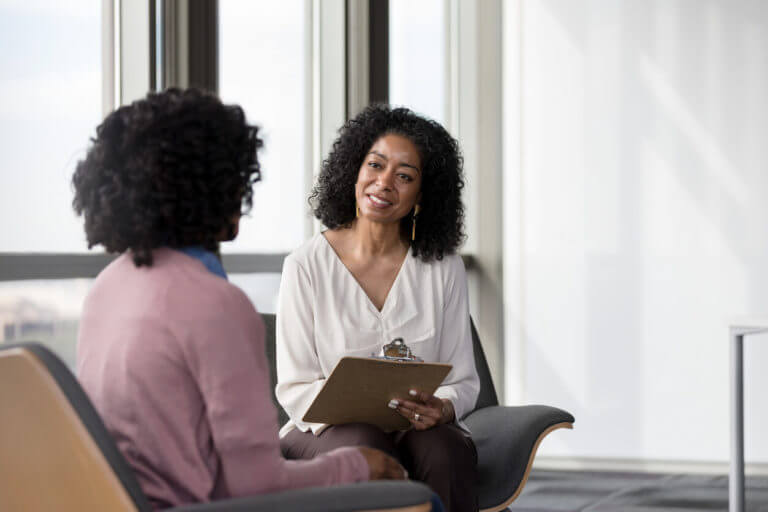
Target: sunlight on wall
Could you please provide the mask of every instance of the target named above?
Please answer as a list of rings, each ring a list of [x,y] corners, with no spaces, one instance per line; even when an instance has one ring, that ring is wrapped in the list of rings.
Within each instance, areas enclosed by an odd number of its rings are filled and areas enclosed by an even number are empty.
[[[522,2],[521,36],[522,184],[522,299],[520,310],[507,313],[520,316],[524,329],[525,401],[563,406],[576,415],[576,429],[541,445],[542,455],[705,461],[723,461],[728,459],[728,317],[768,313],[768,239],[765,235],[768,202],[768,4],[747,1],[695,3],[632,0],[627,2],[542,0]],[[768,440],[759,434],[768,428],[768,411],[759,398],[768,381],[759,368],[768,363],[768,344],[757,339],[748,344],[746,379],[747,461],[768,463]]]

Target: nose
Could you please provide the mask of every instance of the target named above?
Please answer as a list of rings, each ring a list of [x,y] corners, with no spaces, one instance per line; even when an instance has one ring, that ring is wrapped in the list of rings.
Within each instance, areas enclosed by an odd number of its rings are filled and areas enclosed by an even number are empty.
[[[395,173],[392,169],[388,169],[383,172],[379,173],[377,180],[377,184],[382,188],[389,190],[392,188]]]

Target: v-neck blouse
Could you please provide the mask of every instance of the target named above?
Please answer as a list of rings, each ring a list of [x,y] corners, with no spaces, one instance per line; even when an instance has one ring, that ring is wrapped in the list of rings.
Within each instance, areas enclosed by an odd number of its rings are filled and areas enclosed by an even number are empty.
[[[466,274],[459,255],[447,255],[442,259],[426,263],[408,253],[380,311],[375,306],[350,271],[343,263],[323,234],[317,234],[288,256],[284,262],[277,309],[277,376],[276,397],[291,418],[281,431],[281,437],[294,428],[319,434],[327,425],[302,422],[302,417],[341,357],[348,356],[364,357],[379,354],[383,345],[400,336],[415,354],[428,362],[452,363],[453,368],[434,395],[452,400],[458,419],[473,409],[479,390],[479,380],[475,369],[471,341]]]
[[[328,256],[329,264],[341,267],[340,274],[346,274],[350,281],[348,284],[351,288],[357,287],[367,304],[369,310],[376,316],[381,317],[386,314],[392,307],[396,307],[397,297],[397,293],[391,293],[398,285],[402,271],[406,266],[411,258],[411,252],[409,249],[397,273],[383,304],[381,310],[378,309],[353,274],[352,272],[343,262],[325,235],[319,234],[320,241],[319,245],[324,246],[326,250],[332,253]]]

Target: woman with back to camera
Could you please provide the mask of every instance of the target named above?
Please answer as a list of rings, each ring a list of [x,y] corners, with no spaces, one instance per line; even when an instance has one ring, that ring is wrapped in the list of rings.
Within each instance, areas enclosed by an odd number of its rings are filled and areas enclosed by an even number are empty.
[[[480,388],[472,352],[465,268],[456,251],[463,239],[462,162],[457,143],[440,124],[423,118],[406,109],[372,105],[344,125],[322,169],[311,198],[315,216],[328,228],[288,256],[284,264],[278,304],[277,327],[277,397],[291,419],[281,430],[282,452],[293,458],[309,458],[345,445],[372,446],[398,457],[413,478],[429,484],[450,511],[476,510],[476,449],[460,419],[473,408]],[[399,336],[424,361],[450,363],[454,367],[433,396],[414,389],[409,399],[380,405],[393,408],[410,421],[412,428],[405,432],[386,433],[374,426],[362,424],[330,425],[305,423],[301,419],[339,359],[345,356],[368,356]]]
[[[256,127],[248,125],[241,107],[222,104],[215,96],[197,91],[171,89],[115,110],[101,124],[84,160],[79,162],[73,178],[75,211],[84,216],[88,247],[99,244],[119,256],[99,274],[84,303],[78,339],[77,375],[153,506],[159,508],[307,486],[329,485],[378,478],[403,478],[403,470],[392,458],[374,450],[340,449],[311,461],[286,461],[280,453],[276,411],[270,397],[262,320],[244,293],[228,282],[219,258],[219,243],[236,237],[240,215],[252,205],[252,186],[260,177],[257,149],[262,146]]]

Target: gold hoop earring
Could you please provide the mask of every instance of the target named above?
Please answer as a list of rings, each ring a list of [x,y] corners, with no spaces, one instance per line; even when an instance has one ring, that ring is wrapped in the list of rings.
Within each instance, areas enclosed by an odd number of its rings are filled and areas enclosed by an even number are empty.
[[[360,216],[360,211],[359,206],[356,202],[356,218],[359,218]]]
[[[413,218],[412,225],[412,236],[411,240],[415,242],[416,227],[416,223],[418,215],[420,210],[420,207],[417,203],[414,208]]]

